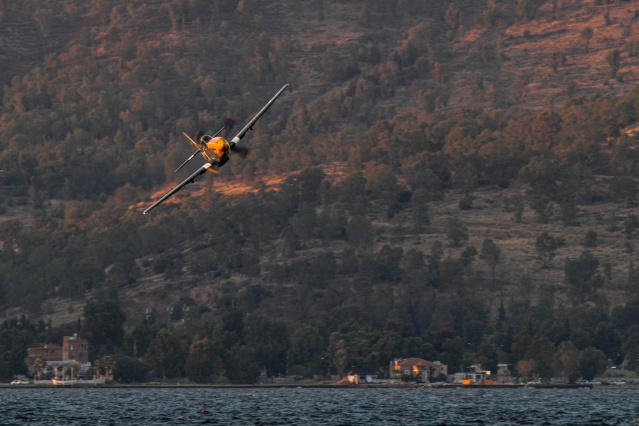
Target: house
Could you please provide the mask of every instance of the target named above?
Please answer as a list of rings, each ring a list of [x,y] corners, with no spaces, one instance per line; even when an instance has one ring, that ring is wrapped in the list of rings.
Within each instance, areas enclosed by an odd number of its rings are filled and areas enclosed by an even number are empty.
[[[30,375],[36,375],[35,360],[41,358],[46,364],[47,369],[55,368],[56,369],[60,367],[63,360],[67,365],[74,361],[82,365],[90,365],[89,361],[88,348],[89,343],[87,339],[82,339],[75,334],[72,336],[64,336],[62,346],[53,343],[49,343],[27,349],[27,356],[25,360]]]
[[[447,365],[443,364],[439,361],[429,361],[419,358],[410,358],[402,359],[398,358],[390,361],[389,372],[389,377],[392,379],[400,379],[405,378],[412,379],[423,382],[438,381],[441,375],[447,375]]]
[[[36,371],[35,364],[36,359],[40,358],[46,362],[53,361],[62,361],[62,347],[56,344],[51,343],[47,343],[39,346],[27,349],[27,356],[25,359],[25,364],[27,365],[28,369],[30,375],[34,375]]]
[[[490,381],[491,372],[487,370],[483,370],[479,364],[475,364],[477,365],[472,365],[466,368],[464,372],[456,373],[452,376],[452,383],[457,384],[462,384],[466,385],[475,384],[492,384],[492,381]]]
[[[72,336],[63,336],[62,356],[62,360],[73,360],[81,364],[88,362],[88,340],[80,338],[75,334]]]
[[[347,381],[351,384],[359,384],[359,375],[356,374],[352,372],[348,372],[346,377]]]
[[[497,367],[497,376],[500,383],[505,383],[511,380],[510,372],[509,368],[509,364],[498,364]]]

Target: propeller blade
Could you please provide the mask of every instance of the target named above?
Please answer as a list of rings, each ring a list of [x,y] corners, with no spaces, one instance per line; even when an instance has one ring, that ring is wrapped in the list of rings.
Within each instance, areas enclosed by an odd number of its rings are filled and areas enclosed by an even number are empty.
[[[198,130],[194,139],[197,143],[201,144],[201,142],[200,140],[203,134],[204,133],[200,130]]]
[[[213,138],[216,137],[222,133],[222,131],[226,128],[224,127],[223,127],[220,129],[212,136]]]
[[[184,162],[175,170],[175,172],[179,171],[179,170],[197,155],[202,150],[197,150]]]
[[[236,145],[233,150],[234,152],[238,154],[243,158],[247,158],[250,152],[250,151],[248,148],[239,146]]]

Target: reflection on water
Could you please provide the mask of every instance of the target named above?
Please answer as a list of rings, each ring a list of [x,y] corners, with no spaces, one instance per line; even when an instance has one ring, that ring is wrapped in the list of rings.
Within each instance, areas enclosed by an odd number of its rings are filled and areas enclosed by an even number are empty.
[[[616,425],[639,425],[639,389],[376,389],[354,388],[343,389],[325,388],[136,388],[63,389],[5,388],[0,390],[0,425],[46,424],[51,425],[118,425],[122,424],[151,425],[187,424],[248,425],[352,425],[370,424],[391,425]]]

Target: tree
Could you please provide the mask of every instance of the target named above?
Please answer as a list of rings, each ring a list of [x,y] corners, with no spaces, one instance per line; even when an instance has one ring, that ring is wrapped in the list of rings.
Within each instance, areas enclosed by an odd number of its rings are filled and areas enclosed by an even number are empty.
[[[550,61],[551,67],[555,73],[558,71],[559,66],[564,64],[566,60],[566,55],[563,53],[559,51],[553,51],[550,57]]]
[[[584,241],[584,246],[587,247],[595,247],[598,243],[598,235],[596,231],[592,230],[588,230],[586,233]]]
[[[440,240],[435,240],[432,244],[430,248],[430,252],[428,256],[428,283],[434,287],[438,287],[441,285],[441,281],[440,277],[442,261],[444,254],[444,250],[443,245]]]
[[[324,351],[328,345],[325,337],[316,326],[309,325],[297,329],[294,333],[291,339],[289,362],[291,366],[291,370],[296,366],[304,366],[304,375],[311,377],[314,373],[323,376],[326,374],[326,366],[323,361],[325,361]]]
[[[639,193],[639,186],[635,180],[635,179],[629,176],[620,176],[615,178],[610,182],[609,189],[609,194],[613,201],[626,203],[627,206],[631,206]]]
[[[253,350],[261,365],[260,370],[264,369],[268,377],[273,377],[284,376],[286,373],[286,353],[290,346],[290,335],[287,326],[282,321],[273,321],[267,316],[257,312],[247,316],[245,323],[244,334],[244,339],[247,347]]]
[[[639,332],[635,331],[630,335],[626,341],[623,346],[623,351],[625,355],[625,360],[627,360],[627,369],[636,371],[639,366]]]
[[[27,348],[33,338],[32,333],[27,330],[22,330],[15,328],[6,328],[0,332],[0,377],[12,377],[21,374],[27,373],[27,367],[24,361],[27,355]]]
[[[55,15],[51,10],[47,9],[37,8],[32,15],[32,17],[37,24],[39,28],[41,33],[43,37],[48,37],[50,30],[55,19]]]
[[[376,256],[377,278],[381,280],[381,281],[396,282],[400,281],[402,277],[403,271],[400,265],[404,253],[402,247],[391,247],[387,244],[385,244]]]
[[[603,373],[605,371],[607,363],[606,358],[603,352],[592,347],[588,347],[581,351],[579,358],[579,371],[585,380],[591,380]]]
[[[625,218],[623,223],[624,225],[624,232],[625,234],[627,239],[632,239],[637,228],[639,228],[639,219],[636,215],[632,214],[631,214]]]
[[[490,269],[491,270],[492,284],[494,287],[495,276],[495,272],[497,265],[499,261],[501,250],[491,239],[485,239],[482,244],[480,255],[484,260]]]
[[[455,217],[451,217],[446,220],[446,229],[445,231],[447,236],[450,241],[452,246],[457,247],[461,246],[461,244],[469,239],[467,227],[461,222],[459,218]]]
[[[447,8],[444,17],[445,21],[448,26],[452,31],[456,31],[459,25],[461,14],[460,10],[455,3],[451,2]]]
[[[528,21],[533,20],[537,12],[541,5],[543,5],[546,1],[534,0],[517,0],[517,16],[521,19]]]
[[[146,324],[140,324],[127,336],[127,345],[128,353],[136,357],[144,357],[152,340],[154,339],[158,331],[157,327]]]
[[[619,49],[615,49],[611,51],[606,55],[606,60],[610,68],[610,78],[618,78],[618,72],[621,65],[621,57]]]
[[[331,362],[340,377],[343,377],[345,373],[349,358],[349,345],[340,333],[334,332],[329,336],[329,345],[328,350]]]
[[[115,365],[113,371],[113,379],[119,383],[124,383],[143,382],[146,378],[149,368],[147,364],[135,357],[125,356],[121,356],[115,359]]]
[[[496,345],[484,340],[480,345],[477,351],[477,360],[481,365],[484,369],[497,372],[497,366],[499,362],[499,350]]]
[[[552,260],[555,256],[558,248],[564,245],[564,239],[560,237],[555,238],[551,236],[548,232],[543,232],[537,239],[535,243],[535,248],[538,254],[542,259],[542,267],[547,268]]]
[[[593,28],[589,27],[585,27],[580,33],[581,37],[584,39],[585,43],[585,50],[588,51],[589,49],[589,44],[594,34]]]
[[[368,252],[374,249],[374,229],[370,220],[363,216],[355,216],[348,222],[347,229],[347,239],[350,245],[351,245],[360,252]]]
[[[235,384],[250,384],[256,382],[261,372],[262,366],[254,349],[246,346],[235,345],[230,351],[225,364],[228,379]]]
[[[602,351],[608,360],[616,364],[617,364],[623,361],[623,356],[621,348],[623,343],[623,335],[612,323],[605,321],[601,321],[594,330],[594,347]]]
[[[147,362],[155,371],[157,375],[164,379],[176,377],[181,377],[187,355],[187,351],[182,340],[178,338],[167,330],[163,328],[158,333],[155,338],[151,343],[145,358]]]
[[[317,216],[315,206],[314,204],[306,203],[300,206],[296,215],[291,218],[291,223],[295,232],[295,235],[299,236],[301,243],[306,244],[313,237],[315,228],[317,223]]]
[[[525,206],[524,201],[524,197],[517,191],[510,200],[512,206],[513,216],[516,223],[521,223]]]
[[[535,335],[532,339],[527,348],[526,354],[526,358],[534,361],[534,366],[533,371],[543,378],[551,378],[553,374],[552,364],[555,347],[549,339],[542,335]]]
[[[412,194],[410,198],[411,208],[413,223],[416,229],[421,229],[423,225],[427,225],[431,222],[428,214],[428,202],[430,198],[426,189],[422,188],[417,188]]]
[[[34,362],[34,368],[36,369],[36,373],[38,380],[41,379],[42,372],[45,367],[46,367],[46,363],[43,358],[39,357],[37,357]]]
[[[576,259],[566,259],[564,264],[565,282],[571,286],[576,296],[583,301],[586,296],[590,294],[593,290],[601,285],[602,280],[598,272],[599,261],[590,251],[586,250]]]
[[[531,77],[522,73],[518,73],[515,78],[514,86],[520,97],[520,98],[524,99],[529,90],[528,87],[531,81]]]
[[[90,342],[90,358],[94,359],[98,358],[102,355],[113,353],[116,348],[121,346],[124,333],[123,326],[126,320],[126,316],[116,299],[99,302],[90,302],[85,305],[84,312],[85,323],[82,333]]]
[[[455,169],[454,181],[464,193],[465,198],[471,197],[471,193],[478,185],[479,174],[476,166],[471,162],[471,158],[467,158],[461,157]]]
[[[115,367],[115,362],[111,356],[104,356],[101,358],[93,361],[93,365],[95,373],[95,377],[99,379],[103,376],[103,372],[107,377],[112,378],[112,372]]]
[[[559,346],[554,355],[553,365],[553,369],[556,376],[566,377],[569,383],[575,383],[580,376],[579,367],[579,351],[573,342],[567,341],[563,341]]]
[[[222,361],[217,354],[212,342],[207,337],[193,342],[190,347],[188,357],[185,366],[185,371],[189,380],[200,383],[208,383],[212,381],[221,367]]]

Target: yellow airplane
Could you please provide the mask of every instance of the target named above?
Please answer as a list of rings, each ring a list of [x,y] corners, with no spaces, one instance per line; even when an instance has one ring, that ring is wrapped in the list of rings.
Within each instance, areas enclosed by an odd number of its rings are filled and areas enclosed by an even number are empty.
[[[191,144],[197,150],[183,163],[176,169],[176,173],[179,170],[199,153],[205,158],[206,163],[196,171],[145,210],[142,212],[145,214],[170,197],[189,183],[193,183],[196,178],[207,171],[217,174],[219,172],[217,169],[225,164],[230,158],[231,152],[235,152],[243,156],[247,156],[248,150],[245,148],[237,146],[240,141],[259,119],[275,101],[291,84],[286,83],[267,103],[240,131],[230,142],[225,138],[218,135],[224,130],[230,127],[228,123],[221,129],[213,135],[202,135],[199,131],[193,141],[185,132],[183,135]]]

